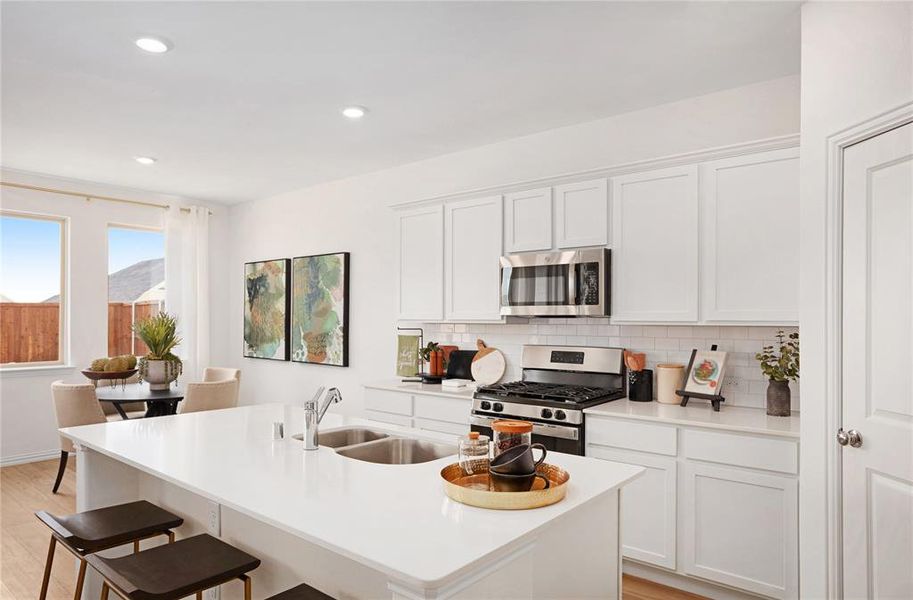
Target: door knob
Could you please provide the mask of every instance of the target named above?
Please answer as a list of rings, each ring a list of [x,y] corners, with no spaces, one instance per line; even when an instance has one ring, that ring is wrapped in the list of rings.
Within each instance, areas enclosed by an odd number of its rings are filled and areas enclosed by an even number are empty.
[[[844,429],[840,428],[837,433],[837,441],[842,446],[846,446],[848,445],[855,448],[861,447],[863,442],[861,434],[856,430],[852,429],[848,431],[844,431]]]

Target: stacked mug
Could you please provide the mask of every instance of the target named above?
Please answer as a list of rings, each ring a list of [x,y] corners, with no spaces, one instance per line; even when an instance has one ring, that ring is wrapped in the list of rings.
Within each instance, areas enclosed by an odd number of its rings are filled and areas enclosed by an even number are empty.
[[[545,459],[547,452],[543,444],[539,443],[516,445],[498,454],[490,463],[490,479],[493,490],[500,492],[523,492],[531,490],[537,477],[543,479],[546,490],[550,485],[549,478],[537,472],[537,468]],[[541,455],[538,460],[534,459],[533,449],[540,449]]]

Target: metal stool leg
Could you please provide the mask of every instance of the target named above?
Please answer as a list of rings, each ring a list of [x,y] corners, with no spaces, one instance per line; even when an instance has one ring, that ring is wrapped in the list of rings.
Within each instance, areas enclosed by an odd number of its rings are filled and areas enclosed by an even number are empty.
[[[244,600],[251,600],[252,596],[252,582],[250,577],[246,575],[241,575],[239,578],[243,581],[244,585]]]
[[[42,583],[39,600],[45,600],[47,595],[48,587],[56,545],[56,538],[52,535],[50,539],[49,548]]]
[[[83,559],[80,558],[80,565],[76,585],[75,587],[74,600],[79,600],[81,599],[85,578],[87,566],[87,562]]]
[[[108,600],[109,596],[109,587],[107,581],[103,581],[101,590],[100,599],[101,600]]]

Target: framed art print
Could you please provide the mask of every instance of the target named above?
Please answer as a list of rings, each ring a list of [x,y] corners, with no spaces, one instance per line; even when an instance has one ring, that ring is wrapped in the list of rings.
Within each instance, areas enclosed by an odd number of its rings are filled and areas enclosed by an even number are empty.
[[[348,367],[349,252],[334,253],[292,258],[291,343],[291,361]]]
[[[243,352],[245,357],[278,360],[289,360],[289,287],[290,271],[288,258],[266,261],[246,263],[244,267],[244,317],[243,327],[244,347]]]
[[[722,384],[725,371],[727,352],[712,350],[695,350],[686,378],[684,390],[687,394],[714,396],[721,395]]]

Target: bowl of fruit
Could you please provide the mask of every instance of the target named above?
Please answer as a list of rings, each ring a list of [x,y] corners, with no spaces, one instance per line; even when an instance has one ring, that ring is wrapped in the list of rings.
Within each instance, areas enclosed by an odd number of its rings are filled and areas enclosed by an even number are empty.
[[[96,387],[99,380],[110,380],[112,385],[121,384],[125,384],[128,379],[137,373],[137,358],[132,355],[122,355],[114,357],[102,358],[93,360],[89,368],[81,371],[83,375],[93,382]]]

